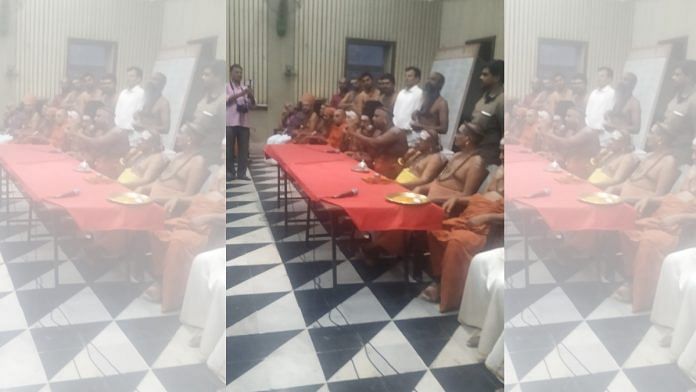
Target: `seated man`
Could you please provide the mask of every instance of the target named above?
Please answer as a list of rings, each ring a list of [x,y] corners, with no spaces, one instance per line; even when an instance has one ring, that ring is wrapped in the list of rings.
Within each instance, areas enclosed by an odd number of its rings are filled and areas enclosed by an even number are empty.
[[[537,111],[533,109],[529,109],[519,108],[520,111],[524,112],[524,122],[520,124],[517,124],[513,132],[508,139],[525,147],[531,149],[534,145],[536,139],[539,126],[539,116]]]
[[[607,192],[618,194],[627,202],[634,203],[639,200],[654,196],[660,197],[667,194],[671,189],[678,176],[678,168],[674,153],[673,141],[675,136],[665,128],[657,124],[651,128],[646,141],[646,148],[649,152],[648,156],[640,163],[627,180],[620,184],[607,188]]]
[[[504,167],[502,163],[484,193],[479,193],[468,196],[456,196],[449,199],[443,206],[446,214],[451,217],[443,222],[444,229],[428,232],[428,248],[430,252],[430,271],[435,280],[422,294],[423,299],[439,303],[440,312],[446,312],[458,308],[462,297],[470,262],[473,256],[485,246],[492,224],[503,222]],[[503,163],[503,151],[501,147],[500,159]]]
[[[467,276],[461,303],[458,320],[463,324],[476,327],[477,331],[470,338],[467,345],[477,347],[480,355],[484,358],[490,354],[496,342],[503,332],[504,326],[504,291],[505,285],[504,262],[504,248],[499,248],[480,253],[473,257]]]
[[[400,162],[403,168],[396,180],[400,184],[409,189],[432,182],[444,168],[447,162],[440,150],[439,137],[435,134],[424,131],[419,132],[419,140],[414,147],[409,150]]]
[[[608,115],[611,125],[604,126],[608,128],[614,128],[607,148],[602,151],[599,156],[593,159],[593,166],[596,168],[589,178],[589,182],[598,187],[604,189],[608,187],[622,183],[627,180],[630,175],[635,169],[640,162],[634,151],[630,133],[626,131],[627,127],[624,116],[620,113],[615,113]]]
[[[696,222],[696,138],[693,144],[693,164],[683,184],[677,192],[668,194],[664,196],[655,196],[644,198],[635,205],[638,213],[647,217],[636,221],[638,229],[623,233],[623,238],[622,250],[626,265],[628,280],[617,292],[617,298],[627,302],[632,301],[634,311],[639,312],[648,309],[652,303],[662,262],[670,251],[675,250],[684,225]],[[653,213],[649,212],[656,207]]]
[[[368,137],[363,135],[352,128],[347,129],[347,133],[359,142],[363,143],[367,146],[375,149],[375,154],[373,157],[373,167],[375,171],[391,179],[395,179],[398,175],[401,169],[398,163],[398,159],[402,157],[407,151],[408,147],[405,133],[400,129],[393,125],[391,113],[382,107],[376,109],[372,120],[372,124],[379,135],[372,137]]]
[[[343,147],[346,129],[348,125],[346,121],[346,114],[344,110],[340,109],[334,109],[329,107],[325,109],[325,114],[331,118],[331,123],[326,128],[325,132],[322,133],[316,132],[309,138],[310,143],[315,144],[326,144],[339,151]]]
[[[124,158],[123,163],[124,169],[118,179],[119,183],[133,189],[138,187],[155,181],[164,169],[167,163],[167,161],[162,152],[161,138],[159,133],[151,133],[148,131],[143,131],[142,138],[142,142],[136,147]]]
[[[97,171],[111,178],[116,179],[121,174],[122,168],[120,161],[129,151],[128,132],[115,126],[114,121],[114,113],[107,106],[101,105],[97,110],[94,120],[94,124],[96,132],[96,136],[86,136],[85,134],[71,130],[67,131],[67,135],[79,146],[78,149],[82,151],[85,156],[90,157],[91,165]]]
[[[458,128],[454,143],[459,148],[459,152],[455,154],[435,180],[427,184],[414,188],[414,192],[426,195],[434,202],[440,204],[455,196],[468,196],[476,193],[488,174],[484,161],[479,152],[478,147],[484,136],[477,125],[470,123],[465,123]]]
[[[223,228],[225,224],[226,178],[226,168],[222,164],[215,174],[214,180],[206,191],[189,196],[182,196],[171,198],[165,205],[166,211],[171,215],[175,215],[184,207],[183,213],[166,221],[164,230],[152,234],[151,246],[153,257],[154,272],[157,282],[146,291],[145,296],[152,301],[161,302],[163,312],[179,308],[182,303],[192,261],[197,254],[207,249],[212,245],[221,246],[217,242],[218,236],[214,234],[214,229]],[[226,152],[223,146],[223,157]],[[225,238],[220,234],[219,239]]]
[[[327,144],[327,138],[334,121],[334,115],[335,109],[325,105],[321,105],[319,117],[315,130],[310,133],[303,133],[301,137],[296,138],[293,142],[297,144]]]
[[[567,132],[565,136],[559,136],[549,132],[540,135],[542,142],[548,144],[552,150],[562,157],[564,167],[571,173],[581,178],[586,178],[592,173],[591,159],[600,152],[599,136],[598,132],[585,126],[583,117],[579,109],[572,107],[566,111],[565,122]]]
[[[203,136],[189,128],[186,132],[182,132],[177,135],[174,148],[178,153],[169,163],[156,180],[150,183],[136,188],[135,192],[147,194],[156,202],[164,204],[176,197],[187,197],[195,195],[200,189],[206,177],[207,171],[204,159],[201,154],[201,144]]]
[[[288,143],[296,137],[302,137],[303,134],[311,134],[314,130],[318,122],[318,115],[313,110],[316,99],[313,95],[307,93],[302,96],[298,110],[291,111],[287,116],[285,123],[285,127],[281,133],[268,137],[267,144],[281,144]]]

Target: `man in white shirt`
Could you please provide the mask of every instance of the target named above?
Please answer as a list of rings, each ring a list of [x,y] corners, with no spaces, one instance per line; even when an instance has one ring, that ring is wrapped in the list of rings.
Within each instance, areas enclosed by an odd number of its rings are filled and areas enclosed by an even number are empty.
[[[585,121],[587,126],[591,129],[600,131],[600,143],[602,147],[606,146],[610,139],[609,133],[604,128],[605,114],[612,109],[615,103],[615,92],[611,85],[613,75],[613,71],[610,67],[603,66],[598,69],[597,84],[597,88],[593,90],[587,100]]]
[[[421,70],[415,66],[410,66],[405,69],[405,81],[406,87],[399,92],[394,104],[393,115],[393,119],[394,125],[398,128],[406,131],[407,139],[409,147],[414,147],[419,138],[419,133],[413,131],[411,127],[412,115],[415,111],[419,110],[422,104],[423,97],[423,93],[419,85],[421,77]]]
[[[121,91],[115,109],[115,123],[117,127],[129,131],[129,139],[131,146],[136,146],[140,140],[140,133],[134,130],[133,124],[134,120],[133,116],[137,112],[142,110],[144,102],[144,91],[140,86],[142,79],[142,69],[132,66],[127,69],[127,79],[126,77],[127,88]]]

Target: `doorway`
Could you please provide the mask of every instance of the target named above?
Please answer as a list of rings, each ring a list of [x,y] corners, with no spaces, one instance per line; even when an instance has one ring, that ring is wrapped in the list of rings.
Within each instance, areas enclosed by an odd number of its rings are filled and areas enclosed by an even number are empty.
[[[659,121],[663,119],[665,111],[669,102],[675,95],[675,90],[671,79],[674,69],[678,64],[686,59],[688,44],[688,37],[685,36],[661,41],[657,44],[671,46],[670,55],[667,64],[665,75],[662,84],[663,87],[659,94],[655,110],[654,121]]]
[[[192,119],[197,103],[203,98],[205,93],[203,84],[199,82],[202,74],[203,68],[210,64],[216,60],[217,37],[209,37],[211,38],[206,38],[189,41],[187,44],[192,45],[198,45],[200,48],[199,56],[195,71],[193,75],[193,82],[190,89],[188,101],[186,103],[183,115],[184,122]]]

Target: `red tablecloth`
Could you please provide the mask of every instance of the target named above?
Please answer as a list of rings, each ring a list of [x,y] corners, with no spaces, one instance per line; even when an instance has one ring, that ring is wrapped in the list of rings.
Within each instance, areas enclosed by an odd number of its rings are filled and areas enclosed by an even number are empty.
[[[599,191],[596,187],[586,182],[566,184],[556,180],[566,173],[559,173],[547,172],[548,161],[532,153],[519,153],[506,146],[505,157],[505,194],[506,200],[531,207],[537,210],[551,230],[558,231],[607,230],[628,230],[633,228],[636,216],[634,208],[625,203],[611,206],[599,206],[587,204],[578,200],[579,196]],[[550,195],[536,198],[526,197],[547,188],[551,191]]]
[[[140,206],[127,206],[113,203],[107,200],[110,195],[128,191],[128,189],[114,181],[106,184],[94,184],[87,182],[86,178],[94,176],[94,172],[84,173],[75,171],[78,161],[62,153],[49,153],[35,149],[37,146],[9,145],[0,147],[0,163],[26,195],[35,201],[53,204],[66,210],[82,231],[139,230],[149,231],[162,229],[166,213],[162,207],[154,203]],[[80,191],[78,196],[57,199],[51,197],[75,189]],[[41,161],[41,157],[47,158],[54,155],[57,160]],[[29,157],[36,157],[37,161],[30,160]]]
[[[348,161],[355,162],[351,158],[342,153],[328,152],[329,151],[336,151],[327,145],[313,145],[291,144],[280,144],[276,145],[267,145],[264,150],[265,154],[269,157],[277,161],[282,167],[286,167],[290,164],[295,163],[313,163],[339,161]]]
[[[47,145],[29,145],[7,144],[0,144],[0,162],[5,166],[13,164],[35,164],[59,161],[71,160],[71,157],[56,150],[53,146]]]
[[[361,179],[369,174],[353,172],[351,169],[356,165],[356,161],[342,154],[326,153],[328,146],[278,145],[271,145],[266,148],[267,154],[277,161],[282,168],[290,175],[305,194],[313,201],[321,201],[336,205],[344,209],[359,230],[366,231],[411,230],[434,230],[442,228],[443,210],[438,206],[431,203],[420,206],[405,206],[387,202],[384,197],[389,193],[407,191],[397,183],[383,184],[368,184]],[[340,199],[334,199],[330,197],[353,188],[358,188],[358,195]]]

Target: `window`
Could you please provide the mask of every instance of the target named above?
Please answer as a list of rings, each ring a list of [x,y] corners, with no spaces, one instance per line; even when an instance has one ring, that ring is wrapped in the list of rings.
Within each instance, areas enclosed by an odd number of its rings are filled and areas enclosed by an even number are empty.
[[[537,75],[541,78],[549,78],[558,73],[562,74],[567,78],[579,73],[586,74],[586,53],[587,45],[585,42],[561,40],[549,39],[539,39],[537,62]]]
[[[114,73],[116,61],[116,42],[75,39],[68,39],[67,77],[72,78],[76,78],[87,72],[91,73],[97,77],[109,73]]]
[[[369,72],[376,78],[385,73],[393,73],[394,46],[394,42],[361,40],[357,39],[347,39],[346,48],[346,53],[345,76],[349,79],[358,78],[362,73]]]

